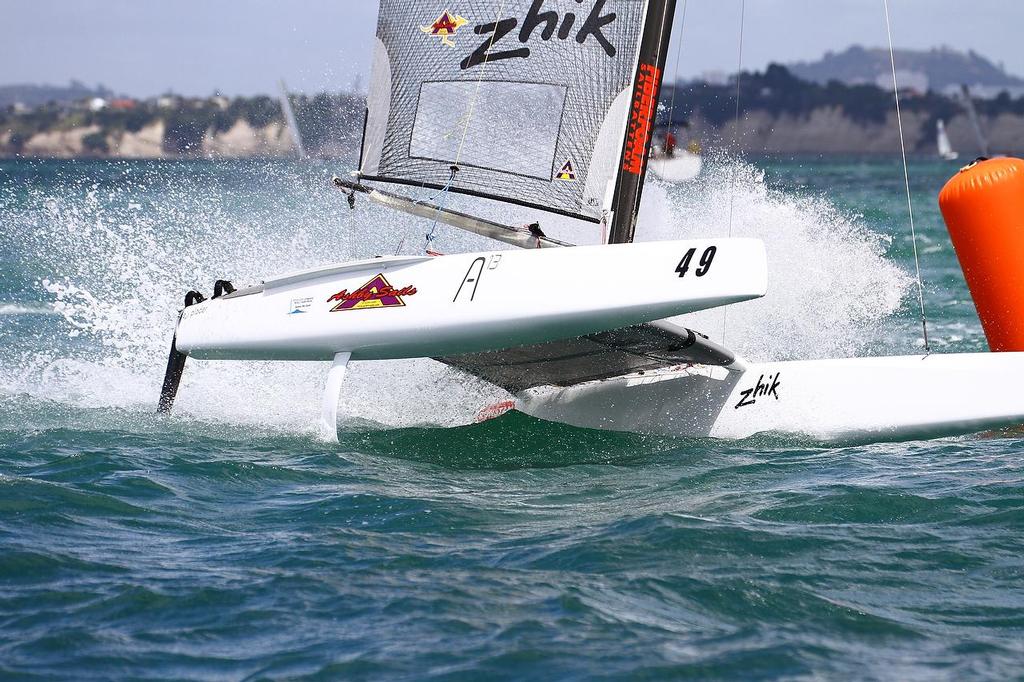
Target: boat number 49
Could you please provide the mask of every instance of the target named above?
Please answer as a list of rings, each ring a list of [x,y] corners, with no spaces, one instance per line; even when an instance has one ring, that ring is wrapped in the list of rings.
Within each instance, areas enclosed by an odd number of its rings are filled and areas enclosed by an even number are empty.
[[[697,277],[702,277],[709,271],[715,257],[717,250],[717,246],[709,246],[704,251],[694,272]],[[675,269],[680,278],[685,277],[691,267],[692,261],[697,252],[697,248],[690,248],[685,254]]]

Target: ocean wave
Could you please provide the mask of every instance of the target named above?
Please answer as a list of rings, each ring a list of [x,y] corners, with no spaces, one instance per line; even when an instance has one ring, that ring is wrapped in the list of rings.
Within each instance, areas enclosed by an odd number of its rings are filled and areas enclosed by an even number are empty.
[[[15,304],[0,304],[0,316],[38,315],[58,315],[59,313],[50,306],[35,304],[37,305]]]

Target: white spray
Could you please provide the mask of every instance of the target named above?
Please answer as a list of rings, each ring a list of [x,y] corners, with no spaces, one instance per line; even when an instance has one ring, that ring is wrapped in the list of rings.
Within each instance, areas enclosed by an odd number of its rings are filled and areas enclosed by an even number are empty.
[[[36,284],[65,322],[55,338],[37,338],[32,352],[2,358],[0,394],[23,395],[80,408],[118,408],[140,417],[154,411],[174,322],[185,291],[196,288],[208,293],[214,279],[227,278],[242,286],[283,271],[393,251],[404,238],[406,253],[419,250],[429,223],[362,203],[352,212],[328,185],[331,168],[272,163],[235,165],[195,164],[173,167],[127,165],[105,172],[104,180],[91,185],[54,185],[17,197],[5,190],[0,197],[8,216],[0,235],[15,250],[23,271],[37,274]],[[732,235],[761,237],[769,247],[770,287],[767,298],[734,306],[728,315],[728,346],[754,360],[853,354],[885,332],[885,322],[898,309],[911,280],[883,256],[885,241],[820,198],[802,198],[766,188],[762,173],[749,165],[738,168]],[[327,365],[323,363],[222,363],[193,361],[188,364],[174,418],[252,429],[313,434]],[[352,364],[339,412],[351,423],[402,426],[421,424],[451,425],[470,422],[482,406],[504,397],[501,391],[428,360]],[[679,187],[650,183],[645,191],[639,238],[720,237],[727,233],[730,165],[712,162],[700,180]],[[537,216],[529,210],[451,196],[448,205],[513,222],[527,222]],[[546,216],[545,231],[576,243],[594,243],[597,228]],[[452,252],[495,247],[482,239],[441,226],[441,249]],[[707,311],[681,320],[715,339],[721,339],[721,311]]]

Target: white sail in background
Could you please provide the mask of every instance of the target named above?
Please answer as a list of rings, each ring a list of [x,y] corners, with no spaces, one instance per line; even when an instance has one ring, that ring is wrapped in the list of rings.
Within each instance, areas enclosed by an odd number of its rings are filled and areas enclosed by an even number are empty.
[[[280,101],[283,113],[299,159],[307,159],[307,154],[302,141],[301,136],[295,115],[292,107],[289,93],[285,82],[282,78],[279,83],[280,87]]]
[[[941,119],[937,121],[937,147],[940,157],[946,160],[953,160],[957,159],[959,155],[952,147],[945,129],[944,121]]]

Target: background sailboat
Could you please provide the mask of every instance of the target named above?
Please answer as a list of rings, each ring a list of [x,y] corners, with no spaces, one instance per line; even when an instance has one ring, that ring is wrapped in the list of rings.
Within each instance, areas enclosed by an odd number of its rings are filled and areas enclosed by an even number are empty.
[[[670,129],[665,131],[661,139],[652,146],[649,169],[652,174],[661,179],[670,182],[683,182],[696,178],[702,170],[703,162],[699,152],[699,145],[695,140],[686,147],[679,147]],[[669,138],[670,133],[673,137]]]
[[[945,160],[956,160],[960,155],[953,149],[945,129],[945,125],[943,120],[939,119],[936,124],[937,144],[937,150],[940,157]]]
[[[279,82],[280,91],[280,95],[279,99],[284,117],[294,144],[296,154],[299,159],[307,159],[307,154],[291,101],[291,98],[283,77]]]

